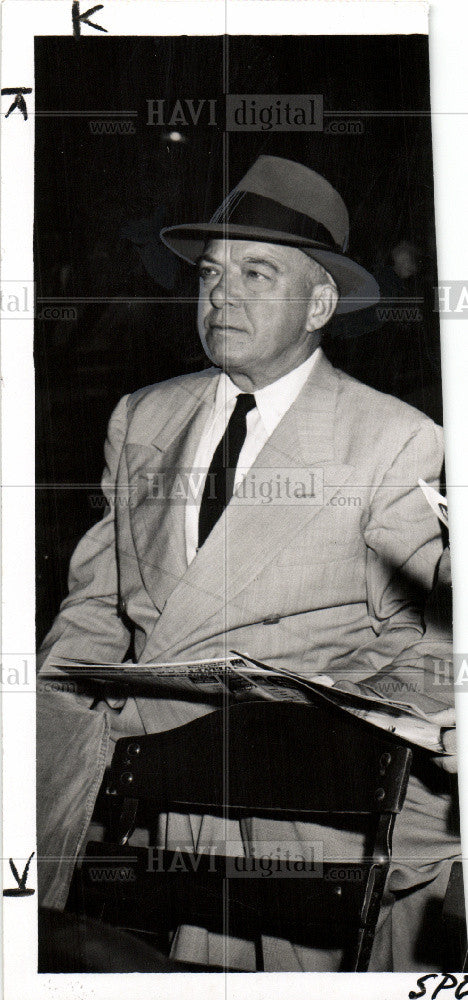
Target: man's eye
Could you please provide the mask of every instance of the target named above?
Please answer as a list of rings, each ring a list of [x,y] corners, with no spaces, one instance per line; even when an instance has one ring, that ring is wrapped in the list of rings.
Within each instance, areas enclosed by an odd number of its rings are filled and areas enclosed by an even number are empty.
[[[253,268],[249,268],[246,272],[246,276],[251,279],[259,283],[266,281],[270,281],[269,276]]]
[[[199,268],[199,276],[202,280],[206,280],[211,277],[215,276],[217,272],[215,268],[208,265],[204,265]]]

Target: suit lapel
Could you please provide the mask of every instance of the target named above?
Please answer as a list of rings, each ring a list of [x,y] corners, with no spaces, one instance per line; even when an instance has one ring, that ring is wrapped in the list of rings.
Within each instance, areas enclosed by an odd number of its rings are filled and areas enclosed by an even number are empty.
[[[334,444],[336,397],[339,383],[338,375],[321,351],[307,383],[262,450],[246,476],[239,495],[235,496],[175,588],[156,626],[154,636],[161,648],[167,651],[178,646],[184,638],[202,636],[204,623],[218,614],[220,631],[228,623],[229,605],[238,593],[250,583],[295,534],[300,539],[303,526],[316,516],[322,507],[350,477],[352,469],[336,460]],[[274,500],[267,505],[259,489],[261,482],[273,484]]]
[[[171,409],[167,421],[159,428],[155,437],[146,444],[141,443],[141,434],[135,433],[138,441],[126,444],[126,454],[129,473],[132,535],[138,555],[140,571],[146,588],[157,608],[161,610],[175,586],[187,570],[185,535],[185,510],[188,473],[192,470],[197,447],[215,395],[218,371],[209,370],[201,382],[189,393],[182,386],[171,398]]]

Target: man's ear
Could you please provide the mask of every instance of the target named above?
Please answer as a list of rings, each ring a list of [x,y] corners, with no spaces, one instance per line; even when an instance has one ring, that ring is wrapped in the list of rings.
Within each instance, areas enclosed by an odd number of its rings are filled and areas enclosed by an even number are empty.
[[[338,302],[338,292],[336,286],[330,283],[316,284],[311,293],[307,315],[306,328],[309,333],[320,329],[326,325],[332,317],[336,309]]]

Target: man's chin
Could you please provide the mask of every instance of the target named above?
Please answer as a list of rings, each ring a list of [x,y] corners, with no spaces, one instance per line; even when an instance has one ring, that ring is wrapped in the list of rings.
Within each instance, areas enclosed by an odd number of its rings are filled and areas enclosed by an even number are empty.
[[[210,359],[217,366],[228,372],[231,366],[235,368],[239,366],[242,370],[243,362],[248,360],[248,351],[242,349],[242,343],[234,344],[234,337],[231,341],[228,336],[217,337],[207,337],[206,342],[205,349]],[[239,332],[239,338],[242,333]]]

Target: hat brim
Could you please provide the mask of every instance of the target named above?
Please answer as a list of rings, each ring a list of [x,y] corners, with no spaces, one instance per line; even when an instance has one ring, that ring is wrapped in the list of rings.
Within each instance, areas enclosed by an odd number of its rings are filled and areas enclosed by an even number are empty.
[[[202,255],[207,242],[211,239],[238,239],[265,242],[294,247],[316,260],[330,273],[336,282],[340,295],[336,313],[343,314],[372,307],[380,301],[379,287],[374,277],[364,268],[343,254],[326,249],[323,245],[299,236],[284,232],[238,224],[215,223],[199,224],[194,223],[164,228],[160,234],[163,243],[175,254],[191,264],[196,264]]]

